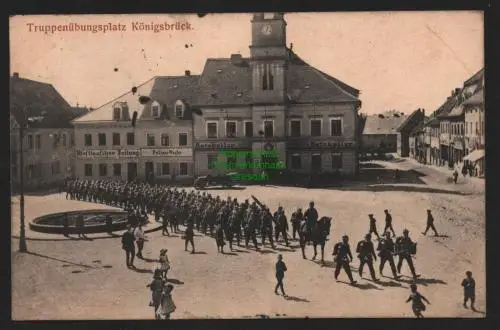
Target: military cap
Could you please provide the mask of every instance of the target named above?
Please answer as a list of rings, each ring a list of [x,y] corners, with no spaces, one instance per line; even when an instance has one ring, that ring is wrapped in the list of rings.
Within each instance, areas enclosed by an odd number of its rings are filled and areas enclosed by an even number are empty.
[[[343,235],[342,238],[343,240],[347,240],[348,239],[348,235]]]
[[[409,233],[409,230],[408,229],[404,229],[403,232],[404,233]]]
[[[365,235],[365,239],[370,239],[371,238],[371,234],[369,233]]]

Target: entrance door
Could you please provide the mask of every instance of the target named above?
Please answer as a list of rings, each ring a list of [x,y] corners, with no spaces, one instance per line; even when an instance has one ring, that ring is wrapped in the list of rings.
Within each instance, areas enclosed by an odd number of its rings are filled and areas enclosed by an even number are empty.
[[[321,155],[319,154],[313,154],[311,158],[311,171],[314,173],[318,173],[321,171],[322,167],[322,162]]]
[[[137,176],[137,163],[128,163],[127,166],[127,174],[128,180],[135,180],[135,179]]]
[[[154,163],[152,162],[146,162],[145,165],[145,177],[146,181],[151,183],[152,179],[153,181],[154,173]]]

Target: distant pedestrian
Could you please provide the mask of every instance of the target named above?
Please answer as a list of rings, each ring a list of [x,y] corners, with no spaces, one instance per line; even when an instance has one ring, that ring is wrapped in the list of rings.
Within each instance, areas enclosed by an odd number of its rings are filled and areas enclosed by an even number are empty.
[[[188,223],[184,234],[185,246],[185,251],[187,251],[188,243],[190,243],[192,248],[191,254],[195,254],[194,237],[194,228],[193,230],[194,225],[191,221],[189,222]]]
[[[287,270],[287,268],[285,264],[282,259],[283,259],[281,254],[278,255],[278,260],[276,264],[276,275],[277,283],[275,289],[275,294],[279,295],[278,294],[278,288],[280,288],[281,292],[284,297],[286,297],[286,296],[283,285],[283,281],[285,273]]]
[[[461,284],[464,289],[464,297],[463,304],[464,308],[467,308],[467,303],[470,299],[471,303],[471,308],[474,312],[475,310],[475,281],[473,277],[472,278],[472,274],[471,270],[466,272],[466,277],[462,282]]]
[[[157,313],[158,319],[170,319],[170,315],[176,310],[176,306],[172,298],[173,285],[172,284],[168,284],[163,287],[163,291],[161,297],[161,301],[160,305],[157,310]]]
[[[461,170],[463,177],[464,175],[464,179],[467,175],[467,164],[469,163],[465,162],[464,163],[462,166],[462,172]]]
[[[142,251],[144,247],[145,238],[145,234],[143,229],[142,227],[142,223],[139,223],[137,228],[135,230],[134,234],[138,250],[138,251],[136,256],[141,259],[143,259]]]
[[[376,238],[380,238],[380,237],[378,233],[376,226],[376,220],[373,215],[374,214],[369,214],[369,222],[370,220],[369,229],[369,234],[373,233],[378,237]]]
[[[86,239],[84,232],[84,218],[82,214],[79,214],[76,219],[76,227],[78,235],[78,238],[81,238]]]
[[[113,220],[110,214],[107,214],[105,220],[108,234],[112,234],[113,228],[112,229]]]
[[[67,211],[64,215],[63,222],[64,236],[67,237],[69,236],[69,222],[68,215]]]
[[[152,282],[146,286],[150,288],[152,295],[152,297],[149,305],[154,308],[155,316],[156,319],[158,316],[156,312],[161,304],[161,301],[163,289],[165,282],[159,274],[155,274]]]
[[[417,291],[417,285],[415,284],[411,284],[410,289],[411,287],[411,293],[407,300],[406,301],[407,303],[411,301],[412,303],[412,309],[414,313],[417,318],[422,318],[424,317],[422,313],[422,312],[426,310],[426,307],[423,302],[424,300],[427,304],[431,303],[422,295]]]
[[[165,232],[167,236],[170,236],[168,229],[168,224],[167,213],[168,212],[164,211],[161,213],[162,223],[162,235],[165,236]]]
[[[383,232],[384,233],[388,232],[390,230],[392,233],[394,238],[396,235],[392,225],[392,216],[387,209],[384,210],[385,214],[385,226]]]
[[[427,223],[426,228],[424,232],[422,232],[425,236],[429,229],[432,229],[434,232],[436,237],[438,237],[439,236],[437,231],[435,227],[434,226],[434,219],[430,209],[428,209],[427,212]]]
[[[457,169],[454,170],[452,176],[453,174],[453,180],[454,184],[456,184],[458,179],[458,174],[459,176]]]
[[[123,234],[122,239],[122,247],[125,252],[126,256],[126,264],[128,268],[135,268],[134,264],[133,263],[135,256],[135,246],[134,244],[135,238],[132,227],[131,225],[127,225],[127,231]]]

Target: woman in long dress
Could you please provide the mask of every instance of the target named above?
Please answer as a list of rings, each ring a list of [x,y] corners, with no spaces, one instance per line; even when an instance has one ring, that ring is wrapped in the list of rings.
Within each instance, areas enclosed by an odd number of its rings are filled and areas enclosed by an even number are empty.
[[[158,319],[170,319],[170,315],[176,310],[176,306],[174,302],[173,303],[172,295],[173,285],[169,284],[168,284],[164,286],[164,287],[161,298],[161,303],[157,310],[157,315]]]
[[[155,317],[157,319],[158,319],[158,315],[156,312],[161,304],[161,301],[163,290],[165,283],[160,274],[155,274],[153,281],[151,283],[147,285],[151,290],[152,294],[152,298],[150,304],[150,306],[154,307]]]

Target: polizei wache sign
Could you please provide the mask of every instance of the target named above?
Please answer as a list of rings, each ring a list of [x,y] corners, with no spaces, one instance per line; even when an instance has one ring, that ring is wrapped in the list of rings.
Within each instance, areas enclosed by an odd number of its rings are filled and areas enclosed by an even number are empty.
[[[82,150],[76,149],[76,155],[77,159],[86,160],[113,159],[128,158],[151,157],[192,157],[193,153],[191,148],[160,148],[156,149],[152,148],[145,148],[143,149],[125,149],[103,150]]]

